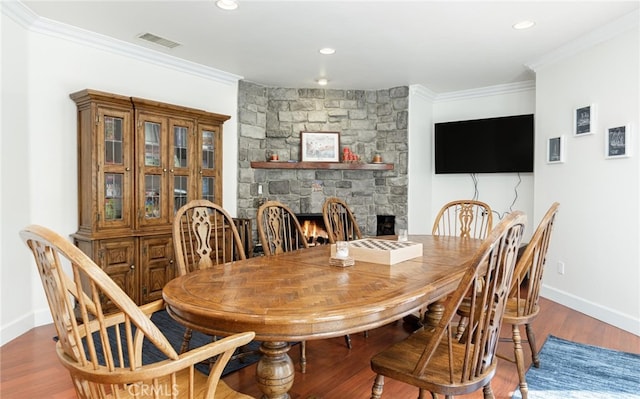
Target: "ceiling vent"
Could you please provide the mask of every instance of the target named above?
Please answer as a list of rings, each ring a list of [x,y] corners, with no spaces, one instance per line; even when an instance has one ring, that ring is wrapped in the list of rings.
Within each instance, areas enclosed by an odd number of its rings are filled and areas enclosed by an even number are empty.
[[[179,43],[160,37],[150,33],[145,33],[140,35],[139,34],[138,38],[169,48],[174,48],[181,45]]]

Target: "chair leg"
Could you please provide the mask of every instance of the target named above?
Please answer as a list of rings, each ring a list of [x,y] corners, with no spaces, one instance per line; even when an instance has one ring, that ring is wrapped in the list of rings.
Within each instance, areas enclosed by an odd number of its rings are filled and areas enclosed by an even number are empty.
[[[348,349],[352,349],[352,344],[351,340],[350,335],[349,336],[348,334],[344,336],[346,345],[347,345]]]
[[[520,333],[520,329],[518,325],[512,325],[512,334],[514,346],[514,350],[516,365],[520,383],[519,388],[523,399],[528,399],[528,388],[525,377],[525,372],[524,357]]]
[[[468,317],[464,316],[461,316],[457,327],[457,331],[455,337],[456,340],[460,340],[463,335],[466,328],[466,326],[468,322]]]
[[[536,348],[535,335],[535,334],[530,324],[525,324],[525,329],[532,355],[532,361],[535,367],[538,368],[540,367],[540,362],[539,355]]]
[[[488,384],[483,387],[483,395],[484,399],[495,399],[491,386],[491,385],[490,381]]]
[[[380,399],[383,391],[384,383],[384,376],[379,374],[377,374],[373,384],[371,398],[369,399]]]
[[[306,363],[307,365],[306,356],[306,341],[302,341],[300,345],[300,361],[301,373],[306,373]]]
[[[188,328],[185,328],[185,331],[183,335],[183,341],[180,350],[180,354],[186,353],[189,349],[189,346],[192,335],[192,329]]]

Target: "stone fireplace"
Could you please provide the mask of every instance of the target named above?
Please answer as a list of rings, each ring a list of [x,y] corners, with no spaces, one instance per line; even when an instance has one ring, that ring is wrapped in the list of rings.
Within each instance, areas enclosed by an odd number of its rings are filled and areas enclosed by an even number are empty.
[[[398,228],[407,228],[407,144],[408,86],[381,90],[306,89],[266,87],[241,80],[238,93],[239,131],[239,152],[238,217],[253,219],[254,241],[257,241],[255,217],[259,204],[266,200],[277,200],[287,204],[295,214],[321,214],[324,200],[332,195],[344,199],[353,212],[364,235],[375,236],[378,231],[378,215],[393,215]],[[395,167],[391,170],[280,169],[251,168],[251,161],[265,161],[273,154],[277,154],[280,161],[300,161],[300,131],[325,131],[340,132],[340,148],[347,146],[365,162],[371,162],[374,155],[379,154],[385,163],[392,163]]]

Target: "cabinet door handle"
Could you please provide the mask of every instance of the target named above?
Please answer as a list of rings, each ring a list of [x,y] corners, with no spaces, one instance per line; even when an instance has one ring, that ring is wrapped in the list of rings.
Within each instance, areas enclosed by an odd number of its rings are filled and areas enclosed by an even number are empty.
[[[133,263],[131,266],[130,264],[130,269],[134,270],[135,269],[135,265]]]
[[[130,171],[130,167],[126,167],[125,170],[126,171]]]
[[[174,169],[170,169],[170,171],[169,169],[170,173],[174,173]]]

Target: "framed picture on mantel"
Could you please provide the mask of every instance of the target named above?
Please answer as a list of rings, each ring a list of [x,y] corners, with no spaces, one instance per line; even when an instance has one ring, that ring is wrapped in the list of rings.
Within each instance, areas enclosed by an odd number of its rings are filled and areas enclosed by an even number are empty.
[[[339,162],[340,152],[340,132],[303,132],[301,134],[301,161],[306,162]]]

